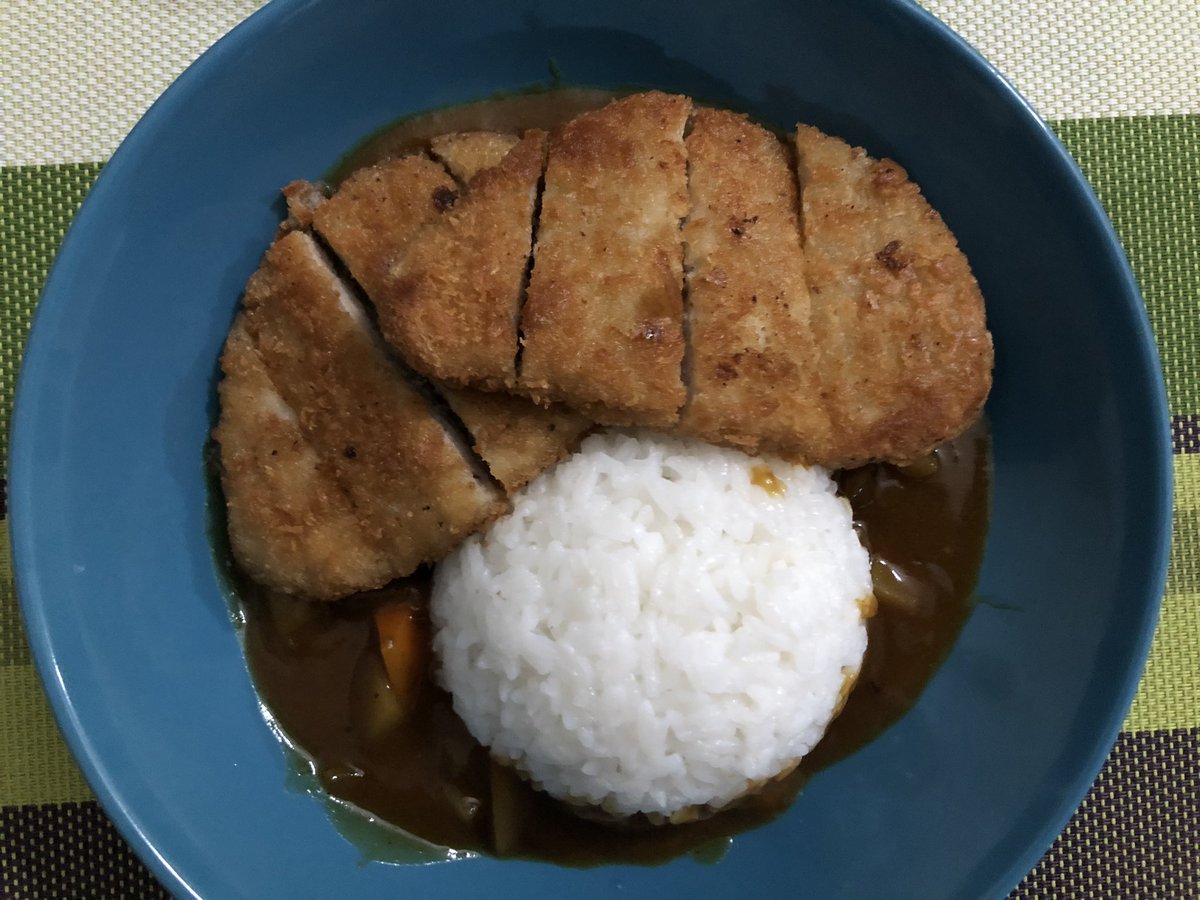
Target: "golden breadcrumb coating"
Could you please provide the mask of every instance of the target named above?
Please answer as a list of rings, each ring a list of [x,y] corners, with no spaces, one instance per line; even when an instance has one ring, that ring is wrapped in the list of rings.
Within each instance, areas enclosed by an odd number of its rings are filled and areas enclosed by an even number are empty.
[[[560,404],[540,407],[521,396],[442,386],[441,393],[453,411],[467,427],[473,439],[475,451],[485,460],[491,473],[511,495],[543,471],[573,452],[582,438],[595,425],[589,418]]]
[[[508,508],[501,494],[485,480],[476,477],[472,464],[420,395],[406,381],[371,328],[363,310],[335,274],[310,236],[294,231],[273,244],[245,289],[243,322],[281,399],[295,414],[301,433],[317,455],[322,468],[348,495],[366,542],[384,552],[390,566],[389,579],[410,574],[422,563],[439,559],[469,534]]]
[[[683,133],[692,106],[689,98],[652,92],[627,97],[573,119],[551,138],[533,270],[522,317],[521,389],[542,400],[561,400],[606,422],[668,425],[675,422],[686,395],[681,373],[683,357],[682,248],[679,226],[687,211],[686,168]]]
[[[356,172],[322,209],[315,224],[375,304],[389,302],[385,299],[394,288],[392,266],[404,256],[409,244],[424,225],[449,212],[459,200],[459,190],[441,168],[417,156],[384,164],[368,176]],[[471,435],[475,450],[509,492],[530,480],[544,468],[567,454],[591,423],[587,418],[555,404],[545,409],[526,399],[435,384]],[[413,203],[410,198],[436,195],[451,200],[447,203]],[[461,141],[442,148],[447,156],[465,146]],[[391,261],[386,268],[376,264],[379,258]],[[515,354],[515,335],[509,340]],[[477,164],[482,157],[478,152],[473,158]],[[491,142],[493,151],[501,144]]]
[[[840,467],[878,459],[902,462],[914,459],[965,429],[977,417],[990,390],[993,352],[980,291],[967,261],[947,227],[896,162],[871,158],[863,150],[800,124],[795,137],[801,193],[806,270],[812,304],[813,329],[821,360],[821,382],[833,426],[834,447],[824,464]]]
[[[423,156],[408,156],[386,161],[357,171],[344,181],[330,198],[318,206],[312,217],[315,230],[342,261],[374,303],[378,305],[390,288],[392,270],[401,260],[409,242],[420,226],[454,205],[458,198],[458,188],[441,165]]]
[[[698,108],[687,140],[690,207],[684,237],[688,275],[689,397],[678,428],[689,435],[753,452],[767,450],[808,463],[826,458],[830,448],[830,425],[817,382],[817,354],[810,324],[810,300],[804,274],[795,183],[788,150],[776,136],[731,111]]]
[[[487,131],[468,131],[435,136],[430,142],[430,154],[444,164],[456,181],[465,185],[481,171],[499,165],[505,156],[520,140],[516,135]]]
[[[313,226],[313,222],[316,209],[324,203],[327,198],[327,191],[323,184],[296,180],[286,185],[281,192],[285,199],[288,216],[281,224],[276,238],[292,230],[310,230]]]
[[[361,527],[351,501],[305,437],[296,416],[275,389],[240,315],[229,334],[220,364],[224,376],[218,387],[222,413],[214,435],[220,450],[221,476],[227,510],[230,544],[237,563],[254,581],[289,593],[328,599],[386,583],[392,576],[392,567],[379,542],[371,540]]]
[[[453,207],[429,222],[409,243],[407,251],[393,267],[387,291],[374,297],[383,334],[415,369],[440,381],[495,390],[515,384],[519,310],[531,246],[534,206],[545,155],[546,133],[532,130],[494,167],[478,172]]]
[[[879,460],[907,463],[961,432],[978,416],[990,389],[993,351],[979,288],[953,236],[900,166],[800,124],[791,147],[738,113],[693,107],[690,98],[649,91],[579,115],[551,135],[466,132],[432,138],[429,153],[389,160],[356,172],[328,199],[324,187],[297,181],[283,189],[289,214],[250,283],[222,356],[221,415],[217,429],[233,554],[251,577],[272,588],[326,600],[381,585],[445,554],[508,507],[506,497],[573,450],[593,423],[659,426],[713,442],[835,468]],[[374,303],[383,336],[429,384],[414,385],[308,231],[325,240]],[[473,457],[441,404],[426,400],[432,387],[469,432]]]

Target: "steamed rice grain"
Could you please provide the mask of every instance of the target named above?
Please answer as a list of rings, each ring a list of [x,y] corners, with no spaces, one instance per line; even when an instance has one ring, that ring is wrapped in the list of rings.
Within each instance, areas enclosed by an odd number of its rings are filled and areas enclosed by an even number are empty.
[[[725,806],[750,788],[790,770],[819,740],[860,668],[867,641],[863,618],[871,592],[869,559],[853,530],[849,508],[826,471],[644,432],[611,432],[587,438],[579,453],[529,484],[508,516],[469,540],[436,568],[431,609],[441,681],[453,696],[455,709],[475,738],[552,796],[620,816],[677,817],[688,809]],[[754,469],[767,465],[778,486],[768,491]]]

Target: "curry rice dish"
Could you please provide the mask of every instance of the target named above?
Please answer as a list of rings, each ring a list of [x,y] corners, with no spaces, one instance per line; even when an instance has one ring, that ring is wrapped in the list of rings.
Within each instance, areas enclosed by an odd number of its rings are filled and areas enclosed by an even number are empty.
[[[290,216],[247,289],[245,309],[223,355],[222,417],[217,429],[234,552],[239,564],[268,586],[323,600],[383,585],[439,558],[509,508],[512,493],[573,450],[595,423],[650,426],[724,446],[837,469],[876,460],[910,462],[963,431],[979,414],[991,384],[992,348],[978,286],[951,233],[900,167],[801,124],[787,143],[737,113],[694,106],[689,98],[649,91],[581,114],[553,132],[447,134],[418,152],[361,169],[331,194],[300,181],[286,188]],[[273,444],[285,432],[293,443],[286,464]],[[356,295],[369,298],[385,347]]]
[[[334,190],[298,181],[284,188],[289,215],[249,285],[223,354],[218,441],[232,550],[241,569],[276,598],[331,600],[392,584],[434,561],[432,599],[397,603],[375,594],[376,651],[356,663],[349,733],[371,745],[397,729],[439,754],[463,727],[491,753],[490,847],[521,853],[512,774],[588,815],[658,823],[702,820],[776,789],[840,713],[861,670],[877,692],[909,684],[890,648],[901,627],[872,625],[877,595],[906,616],[929,615],[930,587],[899,568],[860,504],[895,493],[860,468],[836,483],[822,470],[871,462],[957,459],[952,439],[974,422],[990,387],[991,347],[978,288],[951,234],[900,168],[801,124],[787,143],[737,113],[695,106],[689,98],[648,91],[527,130],[427,132],[420,147],[361,165]],[[430,711],[427,669],[450,692],[458,723],[417,738]],[[951,629],[930,622],[914,657],[916,681]],[[638,426],[591,435],[598,426]]]

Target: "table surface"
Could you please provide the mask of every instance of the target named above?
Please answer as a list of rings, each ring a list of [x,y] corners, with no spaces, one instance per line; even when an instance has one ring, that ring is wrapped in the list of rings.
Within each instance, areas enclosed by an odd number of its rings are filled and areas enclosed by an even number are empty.
[[[972,43],[1031,100],[1078,161],[1114,222],[1140,283],[1164,364],[1174,443],[1175,511],[1174,540],[1161,620],[1138,693],[1111,754],[1084,802],[1044,858],[1013,892],[1012,897],[1200,897],[1200,4],[1193,0],[929,0],[924,4]],[[7,451],[7,424],[22,347],[43,280],[69,222],[109,155],[149,105],[196,56],[260,4],[246,0],[174,3],[7,0],[0,5],[0,467]],[[0,858],[0,897],[158,896],[163,890],[121,840],[72,761],[45,700],[25,641],[11,577],[4,487],[0,478]]]

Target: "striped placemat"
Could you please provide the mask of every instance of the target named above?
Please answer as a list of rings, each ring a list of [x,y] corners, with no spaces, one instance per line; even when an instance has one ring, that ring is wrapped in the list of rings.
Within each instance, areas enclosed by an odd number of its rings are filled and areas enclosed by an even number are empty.
[[[925,5],[977,46],[1041,111],[1078,161],[1110,214],[1140,281],[1163,360],[1174,435],[1176,490],[1175,534],[1162,618],[1143,680],[1115,748],[1086,799],[1054,846],[1014,892],[1013,897],[1200,898],[1200,4],[1193,0],[929,0]],[[0,10],[0,462],[7,452],[7,421],[20,354],[43,279],[69,222],[111,152],[153,100],[200,52],[260,4],[251,0],[209,0],[203,3],[153,3],[122,0],[109,4],[7,0]],[[0,478],[0,887],[0,898],[157,896],[165,893],[118,836],[67,753],[34,672],[13,590],[7,535],[5,481]]]

